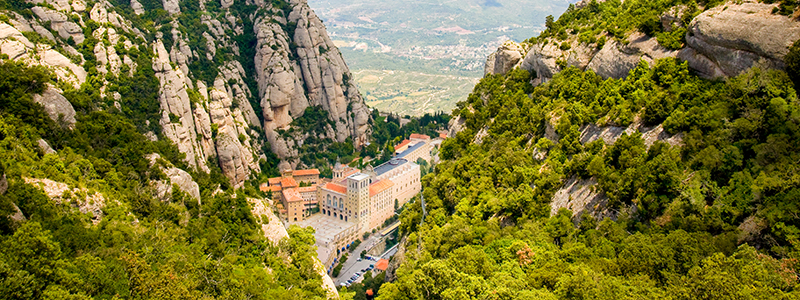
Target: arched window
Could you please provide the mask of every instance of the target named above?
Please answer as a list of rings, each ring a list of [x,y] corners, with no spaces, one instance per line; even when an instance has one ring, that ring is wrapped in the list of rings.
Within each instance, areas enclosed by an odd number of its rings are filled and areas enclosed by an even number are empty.
[[[326,214],[326,210],[324,209],[322,209],[322,213],[325,214]]]

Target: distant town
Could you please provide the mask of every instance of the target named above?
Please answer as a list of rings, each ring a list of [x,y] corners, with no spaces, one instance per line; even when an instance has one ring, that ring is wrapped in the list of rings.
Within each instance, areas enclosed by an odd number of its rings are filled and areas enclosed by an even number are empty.
[[[411,134],[409,138],[394,146],[395,152],[391,160],[374,167],[368,165],[364,169],[338,164],[334,167],[332,178],[321,178],[319,169],[295,170],[282,170],[280,177],[271,178],[259,187],[262,191],[271,193],[277,210],[285,227],[295,225],[314,228],[318,256],[330,275],[342,256],[350,251],[377,230],[382,229],[381,236],[385,236],[398,227],[399,221],[392,224],[387,224],[399,209],[421,191],[421,167],[416,162],[421,159],[427,162],[432,161],[432,150],[438,147],[446,136],[445,133],[435,138],[421,134]],[[385,269],[387,262],[379,261],[376,265]]]

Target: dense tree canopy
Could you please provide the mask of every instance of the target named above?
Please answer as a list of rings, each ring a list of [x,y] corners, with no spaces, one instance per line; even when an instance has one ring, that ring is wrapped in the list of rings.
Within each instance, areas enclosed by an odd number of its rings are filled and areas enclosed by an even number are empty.
[[[685,63],[666,58],[651,66],[643,62],[624,79],[603,79],[591,72],[568,68],[543,85],[532,88],[528,72],[516,69],[504,76],[490,75],[481,80],[467,100],[459,104],[453,115],[465,119],[466,129],[444,142],[440,155],[444,160],[422,181],[428,214],[421,226],[421,208],[418,202],[401,214],[406,259],[398,269],[396,281],[383,285],[379,299],[623,299],[660,298],[687,299],[785,299],[798,297],[798,227],[796,198],[800,185],[794,173],[798,166],[800,104],[790,76],[781,71],[755,69],[725,81],[709,81],[694,76]],[[593,178],[598,183],[592,188],[608,200],[603,208],[616,218],[596,219],[587,213],[575,216],[565,208],[550,216],[550,203],[556,191],[570,178]],[[613,143],[580,139],[587,126],[626,128],[663,127],[666,137],[680,137],[680,143],[648,140],[637,131],[622,135]],[[479,144],[475,137],[480,132],[486,132]],[[555,136],[544,137],[550,126]]]

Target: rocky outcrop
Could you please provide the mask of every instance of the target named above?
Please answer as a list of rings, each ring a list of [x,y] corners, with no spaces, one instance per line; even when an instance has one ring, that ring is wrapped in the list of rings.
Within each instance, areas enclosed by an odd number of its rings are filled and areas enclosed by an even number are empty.
[[[611,40],[599,51],[594,55],[586,67],[588,69],[593,71],[597,74],[604,78],[623,78],[627,76],[630,70],[636,67],[641,59],[641,56],[635,54],[637,52],[629,53],[625,52],[632,52],[630,48],[624,47],[613,40]]]
[[[153,47],[155,55],[152,67],[160,84],[160,93],[159,98],[162,116],[160,121],[164,135],[175,143],[180,151],[186,155],[186,162],[191,166],[208,172],[207,160],[199,144],[189,97],[187,90],[185,75],[182,71],[176,69],[170,64],[169,55],[160,39]]]
[[[488,74],[499,74],[503,75],[517,66],[523,57],[524,50],[522,46],[512,41],[506,41],[499,47],[497,51],[489,55],[486,62],[484,70],[484,76]]]
[[[292,0],[286,9],[275,8],[273,2],[253,1],[260,9],[246,17],[228,11],[235,1],[222,1],[223,15],[205,14],[200,16],[203,32],[196,33],[201,43],[190,43],[190,33],[176,18],[180,13],[180,0],[162,0],[162,6],[170,15],[160,28],[138,28],[107,0],[93,1],[88,11],[84,0],[31,0],[29,2],[50,4],[33,6],[30,13],[8,12],[9,22],[0,22],[0,53],[30,65],[41,65],[53,71],[59,83],[71,83],[77,90],[89,77],[101,96],[111,100],[97,108],[127,111],[115,80],[125,74],[133,76],[139,68],[152,68],[159,82],[159,124],[162,132],[145,131],[149,140],[166,137],[184,154],[187,164],[193,169],[210,173],[208,162],[217,163],[233,187],[239,187],[253,174],[261,171],[258,163],[266,142],[287,163],[297,164],[298,147],[304,143],[309,133],[280,134],[310,106],[318,106],[329,112],[330,125],[314,137],[344,142],[350,137],[357,146],[367,143],[370,115],[338,50],[328,36],[322,23],[303,0]],[[75,112],[58,89],[52,88],[36,98],[55,121],[62,114],[65,127],[75,127]],[[233,38],[246,32],[241,18],[250,18],[257,38],[256,52],[252,57],[240,59],[239,55],[252,52],[240,51],[239,39]],[[142,53],[143,46],[152,49],[152,63],[137,66],[135,52]],[[83,55],[87,40],[93,42],[90,49],[94,64],[88,65]],[[37,44],[26,38],[22,31],[43,36],[46,42]],[[136,15],[144,13],[143,2],[132,0],[130,5]],[[256,63],[253,71],[247,63],[250,58]],[[208,59],[198,69],[196,62]],[[144,120],[146,126],[157,120]]]
[[[255,160],[251,150],[251,140],[245,130],[246,122],[239,109],[231,110],[232,102],[227,93],[213,88],[210,93],[210,101],[209,105],[211,122],[216,125],[218,129],[215,144],[219,165],[223,172],[230,181],[233,186],[239,188],[249,177],[252,170],[260,173],[260,168]]]
[[[585,125],[581,127],[580,141],[584,144],[592,142],[601,138],[607,144],[613,144],[620,137],[624,134],[631,135],[637,132],[641,133],[645,143],[648,148],[657,141],[665,142],[673,146],[677,146],[682,145],[683,132],[671,135],[664,131],[662,125],[650,127],[642,125],[640,119],[637,117],[632,124],[626,127],[612,126],[597,126],[594,124]]]
[[[286,129],[293,119],[303,115],[305,108],[312,106],[319,106],[329,112],[329,117],[334,125],[327,133],[335,140],[342,142],[350,136],[358,146],[367,142],[370,114],[354,83],[352,77],[338,50],[328,36],[322,23],[304,1],[295,0],[291,2],[292,9],[286,19],[279,14],[263,17],[256,20],[254,28],[258,38],[256,55],[255,59],[258,85],[266,134],[274,152],[281,158],[286,159],[296,155],[294,148],[303,138],[288,137],[277,134],[277,130]],[[294,35],[288,37],[282,26],[295,26]]]
[[[23,62],[29,65],[40,65],[48,68],[53,71],[57,78],[61,81],[70,83],[77,88],[86,80],[87,73],[83,68],[77,65],[61,53],[44,45],[37,45],[30,41],[16,28],[6,23],[0,22],[0,53],[8,55],[10,59]]]
[[[30,9],[42,22],[50,23],[50,28],[58,33],[60,37],[65,39],[72,38],[76,44],[82,43],[85,38],[81,26],[68,20],[70,19],[63,13],[40,6],[36,6]],[[70,7],[67,4],[66,7]]]
[[[70,188],[67,184],[47,179],[23,178],[25,182],[39,188],[52,200],[58,204],[68,204],[76,208],[83,214],[92,213],[92,223],[96,225],[99,223],[104,215],[102,209],[105,205],[106,200],[104,196],[97,192],[91,192],[84,188]]]
[[[56,152],[44,139],[40,139],[37,141],[37,145],[42,152],[42,153],[47,154],[55,154]]]
[[[75,125],[76,121],[75,117],[76,112],[71,104],[61,93],[62,92],[49,84],[42,93],[33,96],[33,100],[43,106],[45,111],[48,115],[49,118],[65,127],[72,129]]]
[[[677,56],[679,52],[669,50],[659,45],[655,38],[636,32],[627,37],[627,45],[623,45],[611,39],[600,49],[574,41],[567,41],[570,45],[569,50],[563,50],[558,42],[550,39],[533,45],[519,65],[522,69],[528,70],[535,74],[532,84],[536,85],[546,82],[567,66],[574,66],[582,70],[591,70],[604,78],[623,78],[627,76],[629,71],[636,67],[641,60],[651,63],[657,59]]]
[[[551,210],[550,215],[554,217],[560,209],[565,208],[572,211],[572,215],[575,219],[579,219],[585,212],[601,221],[604,217],[616,217],[615,213],[606,210],[608,199],[604,193],[595,191],[595,187],[597,180],[593,178],[587,179],[582,179],[573,177],[568,180],[554,195],[550,204]]]
[[[8,187],[8,182],[5,174],[4,173],[1,177],[0,175],[0,195],[4,194],[7,191]]]
[[[284,238],[289,239],[290,237],[284,226],[280,220],[271,209],[272,205],[271,201],[266,199],[262,200],[261,199],[247,198],[248,203],[250,204],[252,214],[256,217],[257,222],[261,224],[261,228],[264,235],[273,245],[277,245]],[[338,299],[339,297],[336,287],[332,279],[327,273],[323,264],[316,258],[314,258],[314,269],[322,278],[322,286],[326,293],[328,299]]]
[[[783,59],[792,43],[800,38],[800,21],[794,18],[771,13],[777,4],[747,3],[729,3],[712,8],[695,17],[688,26],[685,47],[679,51],[669,50],[659,45],[655,38],[636,31],[628,36],[624,45],[610,38],[600,49],[579,43],[576,36],[570,36],[566,42],[550,38],[533,45],[519,64],[520,68],[534,72],[537,76],[532,83],[536,85],[546,82],[565,66],[575,66],[582,70],[591,70],[605,78],[622,78],[642,60],[652,64],[654,60],[670,57],[675,57],[688,62],[690,67],[706,78],[735,76],[756,65],[766,68],[785,69]],[[682,16],[686,10],[686,6],[675,6],[662,13],[659,18],[665,31],[670,31],[684,26]],[[502,73],[506,65],[497,65],[502,53],[506,64],[514,60],[513,52],[504,45],[487,59],[485,73]],[[581,8],[590,1],[580,1],[576,7]],[[570,46],[561,48],[564,42]]]
[[[160,199],[164,201],[168,200],[172,193],[173,185],[177,186],[180,190],[196,200],[201,204],[200,199],[201,201],[199,186],[193,179],[189,173],[181,169],[175,167],[163,160],[159,154],[154,153],[146,156],[146,157],[150,162],[151,167],[157,164],[159,165],[159,169],[167,176],[166,180],[156,180],[151,182],[156,192],[156,198]]]
[[[688,61],[690,66],[703,76],[708,77],[725,77],[734,76],[758,64],[766,68],[785,69],[785,64],[783,60],[793,42],[800,39],[800,22],[793,18],[771,13],[776,4],[748,3],[736,4],[730,3],[712,8],[695,17],[688,27],[689,31],[686,37],[687,47],[681,50],[679,58]]]

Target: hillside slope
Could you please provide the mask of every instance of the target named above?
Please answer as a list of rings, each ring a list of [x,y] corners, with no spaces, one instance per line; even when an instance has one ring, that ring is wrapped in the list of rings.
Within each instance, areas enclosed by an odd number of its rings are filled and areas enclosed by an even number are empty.
[[[46,67],[53,71],[59,80],[47,99],[72,92],[91,96],[82,103],[74,99],[68,99],[77,110],[116,110],[133,120],[142,132],[148,132],[150,139],[168,139],[176,144],[190,167],[209,173],[210,164],[219,166],[233,187],[239,187],[265,164],[274,169],[273,151],[277,159],[297,165],[299,156],[298,149],[310,134],[336,142],[348,142],[356,146],[366,143],[369,132],[370,115],[338,50],[328,37],[324,26],[304,1],[241,2],[172,1],[95,2],[53,0],[36,4],[9,1],[0,28],[0,52],[13,60]],[[329,124],[319,133],[298,132],[286,134],[292,127],[292,121],[303,116],[307,107],[318,107],[327,112]],[[69,112],[73,108],[61,106]]]
[[[675,34],[659,21],[680,5],[697,5],[681,1],[625,1],[582,3],[555,20],[548,20],[548,31],[519,45],[507,43],[488,59],[485,76],[469,97],[454,110],[450,131],[456,136],[443,142],[435,172],[422,178],[427,215],[423,218],[419,200],[401,214],[404,260],[395,261],[395,280],[380,287],[378,299],[790,299],[798,297],[798,227],[796,198],[800,185],[795,174],[798,167],[800,105],[795,87],[800,69],[800,41],[783,39],[794,35],[797,20],[780,15],[787,4],[733,3],[705,3],[682,21],[684,32]],[[694,51],[714,63],[700,66],[691,60],[680,60],[682,51]],[[782,35],[754,36],[729,32],[744,27]],[[756,27],[753,22],[771,21],[772,28]],[[759,20],[750,19],[741,11],[752,12]],[[724,24],[706,22],[725,17]],[[715,47],[700,48],[700,40]]]

